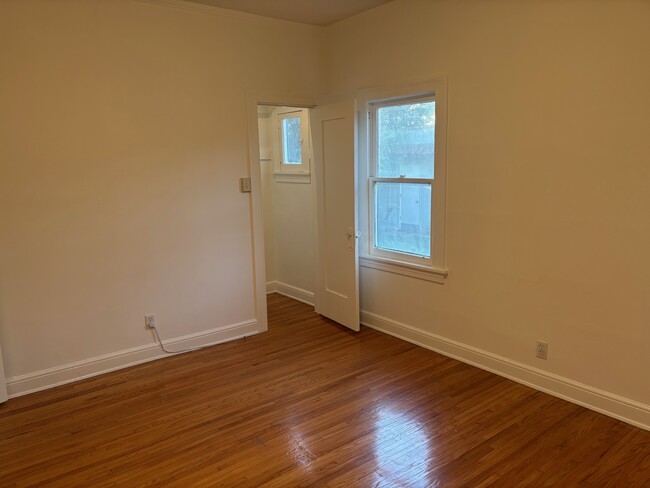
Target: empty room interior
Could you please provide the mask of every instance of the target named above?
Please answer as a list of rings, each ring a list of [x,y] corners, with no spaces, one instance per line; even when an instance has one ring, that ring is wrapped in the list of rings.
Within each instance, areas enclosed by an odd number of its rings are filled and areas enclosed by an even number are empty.
[[[650,335],[650,1],[635,0],[0,0],[0,486],[449,487],[650,487]]]

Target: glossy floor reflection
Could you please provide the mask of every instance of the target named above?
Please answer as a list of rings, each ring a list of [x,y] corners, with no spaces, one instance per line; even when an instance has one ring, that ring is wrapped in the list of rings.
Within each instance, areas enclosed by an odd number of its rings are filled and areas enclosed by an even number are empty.
[[[429,488],[432,484],[428,477],[429,469],[429,461],[433,459],[434,454],[430,449],[430,437],[425,425],[417,417],[414,413],[399,411],[397,407],[381,407],[378,411],[377,415],[374,451],[378,467],[373,480],[373,486],[406,486],[416,488]]]
[[[113,486],[244,487],[453,487],[586,486],[634,488],[648,486],[650,467],[650,433],[367,328],[356,335],[314,314],[308,306],[282,297],[270,296],[269,333],[142,365],[13,400],[0,406],[0,486],[95,487]]]

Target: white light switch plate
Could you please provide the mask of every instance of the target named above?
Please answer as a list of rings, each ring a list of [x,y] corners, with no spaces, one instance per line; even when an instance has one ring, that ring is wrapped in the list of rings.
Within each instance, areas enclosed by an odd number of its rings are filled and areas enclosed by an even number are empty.
[[[247,177],[245,178],[240,178],[240,192],[244,193],[248,193],[251,192],[251,179]]]

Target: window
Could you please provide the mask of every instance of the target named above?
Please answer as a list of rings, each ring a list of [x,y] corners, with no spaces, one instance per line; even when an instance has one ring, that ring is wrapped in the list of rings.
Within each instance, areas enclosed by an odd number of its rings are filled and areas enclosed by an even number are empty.
[[[399,272],[409,268],[419,273],[430,272],[444,278],[446,274],[444,266],[445,174],[445,130],[444,95],[446,87],[443,80],[418,86],[411,94],[406,88],[378,93],[376,97],[371,93],[364,103],[368,114],[367,123],[361,125],[362,141],[365,135],[366,161],[365,176],[367,180],[365,217],[369,234],[362,247],[362,265]]]
[[[277,113],[278,121],[279,149],[279,164],[276,169],[276,173],[285,174],[309,174],[309,147],[307,133],[308,135],[308,118],[306,109],[292,109],[287,107]]]
[[[286,115],[281,117],[282,123],[281,129],[282,149],[282,164],[298,165],[302,164],[302,141],[300,127],[300,117],[298,116],[294,117],[290,115]]]
[[[425,99],[385,104],[373,104],[373,132],[375,136],[373,166],[374,174],[371,178],[373,204],[374,249],[402,253],[424,258],[431,258],[431,189],[434,173],[435,100]]]

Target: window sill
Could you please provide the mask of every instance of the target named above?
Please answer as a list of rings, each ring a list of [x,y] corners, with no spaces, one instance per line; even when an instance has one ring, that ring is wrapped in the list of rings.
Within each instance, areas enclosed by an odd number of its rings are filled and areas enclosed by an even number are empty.
[[[381,259],[366,256],[358,258],[360,266],[392,273],[432,282],[443,284],[448,275],[448,271],[439,269],[425,267],[407,263],[395,261],[383,258]]]
[[[281,183],[298,183],[309,184],[311,181],[311,177],[310,173],[300,173],[278,172],[274,172],[273,177],[274,181]]]

